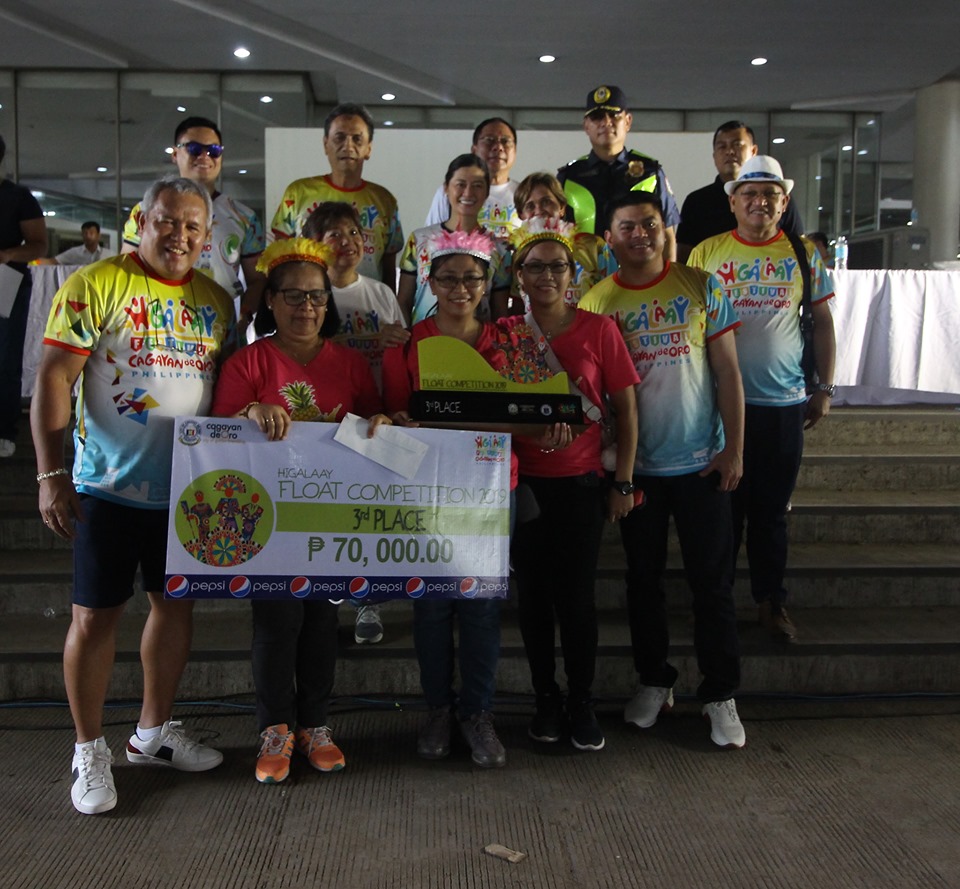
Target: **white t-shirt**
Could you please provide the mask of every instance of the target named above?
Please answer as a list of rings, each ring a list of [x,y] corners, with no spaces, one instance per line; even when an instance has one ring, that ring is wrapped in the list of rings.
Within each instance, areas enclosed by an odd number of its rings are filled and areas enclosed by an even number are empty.
[[[491,186],[489,195],[478,217],[477,223],[487,228],[498,238],[507,238],[511,230],[521,223],[514,202],[514,195],[519,183],[509,179],[507,183]],[[434,196],[425,224],[427,226],[443,223],[450,218],[451,208],[442,184]]]
[[[381,373],[384,350],[379,334],[385,324],[394,323],[404,324],[403,316],[395,294],[382,282],[360,274],[357,280],[343,288],[333,287],[334,298],[341,321],[340,329],[333,339],[337,342],[361,353],[370,366],[378,387],[382,389]]]
[[[99,246],[96,250],[92,252],[88,251],[85,245],[81,244],[57,254],[56,259],[60,265],[69,265],[84,266],[100,260],[114,255],[114,253],[103,246]]]

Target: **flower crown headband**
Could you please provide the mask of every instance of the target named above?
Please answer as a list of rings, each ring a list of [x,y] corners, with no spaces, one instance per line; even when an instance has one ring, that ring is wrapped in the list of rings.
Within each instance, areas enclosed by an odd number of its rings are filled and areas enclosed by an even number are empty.
[[[264,250],[257,261],[256,270],[264,274],[268,274],[279,265],[289,262],[308,262],[316,264],[325,269],[329,268],[335,257],[333,249],[328,244],[301,237],[284,239],[277,239]]]
[[[563,244],[572,255],[574,248],[574,239],[577,233],[576,225],[559,218],[533,217],[525,220],[510,233],[510,240],[516,255],[534,243],[545,240],[553,240]]]
[[[495,248],[494,238],[486,230],[479,229],[469,232],[459,230],[451,231],[441,228],[439,232],[431,236],[428,240],[426,246],[427,253],[431,261],[443,256],[455,254],[466,254],[482,260],[489,263]]]

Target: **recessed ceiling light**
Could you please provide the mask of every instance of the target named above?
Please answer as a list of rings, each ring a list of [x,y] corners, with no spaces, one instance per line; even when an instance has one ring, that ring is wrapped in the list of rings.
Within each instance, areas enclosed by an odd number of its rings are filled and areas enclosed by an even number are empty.
[[[241,175],[247,174],[247,169],[240,169],[239,171],[238,169],[238,174]]]
[[[234,56],[240,59],[247,59],[250,55],[250,51],[244,47],[239,47],[233,51]]]
[[[45,193],[41,190],[32,190],[31,193],[33,196],[39,200],[43,199]]]
[[[56,216],[56,211],[52,210],[48,211],[43,211],[43,216],[47,217],[51,217]]]
[[[186,107],[182,105],[178,105],[176,110],[181,113],[183,113],[187,111]]]
[[[392,101],[396,99],[396,95],[388,92],[381,95],[382,100],[387,101]]]
[[[555,61],[556,57],[550,54],[544,54],[539,57],[539,61],[543,63],[551,63]]]
[[[273,98],[269,95],[261,96],[260,101],[261,103],[268,104],[273,102]]]
[[[843,145],[841,150],[844,151],[851,151],[852,149],[852,145]]]
[[[866,149],[861,149],[857,151],[858,156],[863,156],[868,154],[868,150]]]
[[[164,149],[165,153],[169,155],[172,155],[174,151],[174,147],[168,147]]]
[[[818,206],[818,211],[823,211],[824,207],[822,206]]]
[[[768,60],[763,57],[757,57],[751,60],[751,65],[756,66],[761,66],[767,64]]]
[[[385,120],[383,123],[384,126],[392,126],[394,125],[394,121],[390,120]]]
[[[876,120],[875,119],[871,119],[867,121],[867,126],[872,126],[876,124]]]
[[[104,173],[108,171],[108,167],[100,165],[96,168],[97,172],[102,173]]]
[[[772,143],[775,144],[781,144],[785,143],[786,139],[783,137],[777,137],[772,139]]]
[[[0,109],[4,108],[3,107],[2,103],[0,103]]]

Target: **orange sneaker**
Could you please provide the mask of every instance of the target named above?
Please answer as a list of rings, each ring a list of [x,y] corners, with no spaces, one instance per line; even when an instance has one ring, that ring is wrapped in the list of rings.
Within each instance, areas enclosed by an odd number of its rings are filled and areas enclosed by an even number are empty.
[[[289,776],[290,762],[294,746],[294,735],[285,723],[267,727],[261,734],[262,742],[256,765],[256,780],[262,783],[274,784],[282,782]]]
[[[312,728],[300,728],[296,730],[296,749],[307,758],[311,766],[322,772],[338,771],[345,767],[345,759],[343,753],[333,741],[330,728],[326,726]]]

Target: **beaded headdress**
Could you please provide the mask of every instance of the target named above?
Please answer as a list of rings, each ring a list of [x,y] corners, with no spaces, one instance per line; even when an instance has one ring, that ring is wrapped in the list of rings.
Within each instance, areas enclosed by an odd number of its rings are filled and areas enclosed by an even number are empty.
[[[482,260],[489,263],[496,248],[493,236],[484,230],[479,229],[469,232],[459,230],[451,231],[441,228],[439,232],[431,236],[427,241],[426,247],[427,253],[431,261],[443,256],[455,254],[466,254]]]
[[[572,255],[574,248],[574,238],[577,232],[576,225],[559,218],[533,217],[525,220],[510,233],[510,241],[517,255],[537,241],[553,240],[563,244]]]
[[[264,250],[257,261],[256,270],[266,275],[279,265],[289,262],[310,262],[318,265],[325,269],[329,268],[335,257],[334,251],[328,244],[307,238],[297,237],[285,239],[277,239]]]

